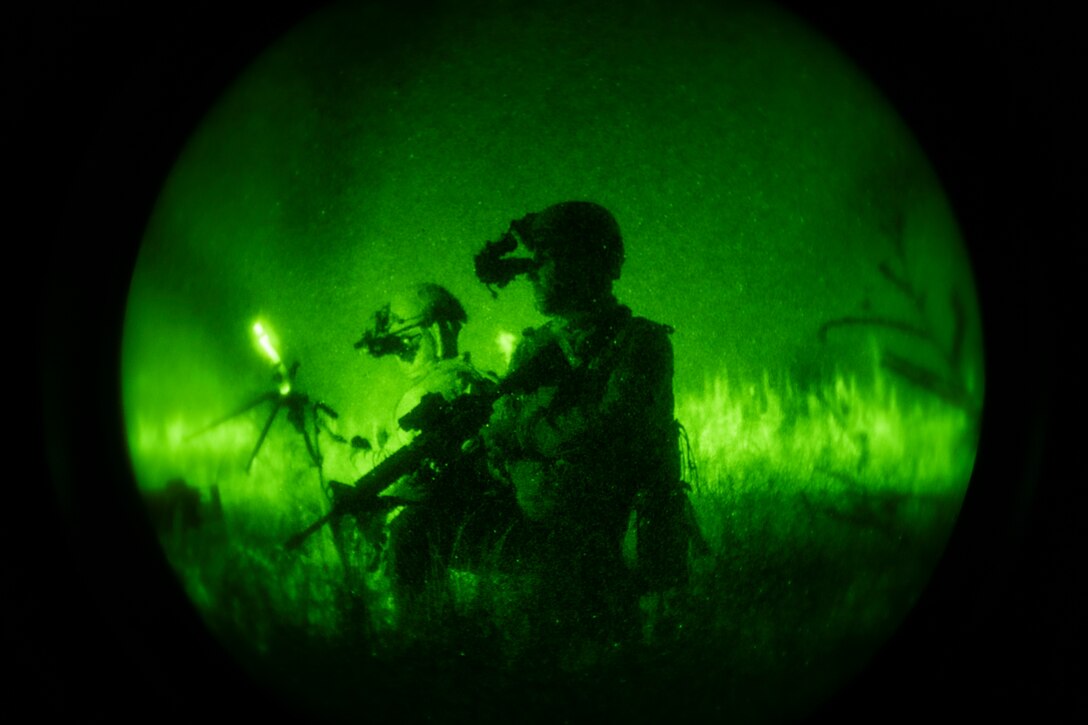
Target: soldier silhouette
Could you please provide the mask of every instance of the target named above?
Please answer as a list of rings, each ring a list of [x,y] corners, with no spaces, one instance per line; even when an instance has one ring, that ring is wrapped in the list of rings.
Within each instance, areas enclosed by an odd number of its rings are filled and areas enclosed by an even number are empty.
[[[544,326],[526,331],[511,360],[510,375],[538,356],[559,351],[566,364],[532,391],[500,397],[482,434],[491,471],[514,490],[525,531],[517,558],[528,564],[537,580],[535,628],[545,648],[564,651],[567,663],[577,669],[621,649],[640,636],[639,594],[676,586],[686,581],[688,533],[680,523],[687,503],[681,484],[678,423],[674,420],[672,328],[632,314],[611,291],[625,257],[618,223],[606,208],[591,202],[573,201],[557,204],[512,222],[508,233],[477,255],[477,274],[483,282],[504,285],[519,273],[529,277],[538,311],[551,318]],[[635,512],[638,562],[633,568],[624,559],[622,546]],[[521,248],[531,256],[506,256]]]
[[[402,506],[387,524],[385,548],[397,611],[398,627],[407,633],[431,623],[438,624],[436,614],[449,609],[448,567],[456,544],[465,551],[486,545],[476,540],[487,535],[486,523],[498,517],[509,520],[514,499],[496,488],[480,452],[434,466],[426,465],[412,475],[405,476],[384,492],[383,498]],[[357,345],[375,357],[395,356],[410,385],[399,401],[395,416],[399,422],[431,394],[440,394],[447,402],[463,396],[495,394],[496,380],[472,365],[468,354],[458,351],[458,335],[468,317],[459,301],[444,287],[426,282],[399,293],[373,315],[372,324]],[[400,445],[409,445],[416,432],[398,429],[395,435]]]

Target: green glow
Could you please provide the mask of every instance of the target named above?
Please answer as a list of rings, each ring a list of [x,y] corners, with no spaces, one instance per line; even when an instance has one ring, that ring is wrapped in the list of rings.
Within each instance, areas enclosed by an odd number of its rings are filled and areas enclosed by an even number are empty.
[[[686,423],[703,475],[709,480],[723,480],[732,472],[762,468],[800,482],[814,471],[852,471],[875,490],[891,488],[917,493],[946,493],[952,480],[965,487],[974,462],[974,423],[970,413],[935,401],[903,396],[890,375],[877,370],[871,383],[861,384],[856,378],[839,375],[820,388],[800,391],[787,379],[775,386],[766,375],[760,381],[732,382],[726,374],[713,379],[701,394],[692,395],[678,402],[678,417]]]
[[[257,336],[259,344],[274,365],[281,365],[281,359],[278,353],[273,346],[268,335],[259,321],[253,327],[254,332]]]
[[[253,328],[254,333],[262,350],[277,369],[277,373],[281,381],[278,387],[278,391],[281,396],[285,396],[289,394],[291,390],[291,385],[287,369],[284,365],[280,356],[271,341],[269,333],[265,331],[264,326],[259,322],[255,322]]]
[[[504,363],[508,365],[518,341],[518,337],[511,333],[504,331],[500,331],[496,338],[496,343],[501,351]]]
[[[441,4],[429,26],[345,6],[319,15],[262,56],[221,99],[194,134],[161,192],[132,281],[123,348],[124,413],[131,457],[141,491],[150,497],[178,478],[199,492],[203,523],[191,529],[162,531],[164,549],[209,625],[246,658],[258,653],[273,671],[316,671],[331,642],[356,644],[361,657],[393,657],[406,640],[450,642],[462,634],[403,629],[383,566],[370,567],[375,548],[354,531],[344,543],[322,529],[298,556],[283,556],[283,541],[329,508],[302,435],[282,421],[268,429],[257,468],[243,471],[268,415],[260,406],[193,435],[268,390],[268,366],[239,331],[251,322],[257,346],[282,375],[281,397],[293,391],[279,349],[301,363],[293,388],[336,409],[319,430],[322,480],[353,481],[396,446],[394,410],[407,385],[393,359],[371,359],[351,348],[371,313],[408,284],[432,280],[450,288],[469,312],[460,345],[481,369],[505,372],[520,330],[542,323],[523,284],[513,283],[494,299],[472,275],[472,254],[516,217],[561,199],[592,198],[613,210],[625,235],[627,258],[616,295],[638,313],[674,326],[676,416],[685,425],[699,476],[693,483],[694,510],[714,553],[698,560],[676,633],[647,617],[647,639],[665,664],[647,675],[646,693],[689,665],[703,682],[722,683],[723,715],[762,720],[799,713],[843,683],[892,632],[923,588],[953,525],[972,472],[985,385],[979,316],[971,273],[950,208],[924,156],[885,101],[838,53],[788,17],[754,4],[511,2]],[[527,658],[518,580],[457,569],[451,577],[457,614],[494,634],[490,665],[519,673]],[[340,443],[358,435],[370,448]],[[276,688],[307,688],[272,678]]]

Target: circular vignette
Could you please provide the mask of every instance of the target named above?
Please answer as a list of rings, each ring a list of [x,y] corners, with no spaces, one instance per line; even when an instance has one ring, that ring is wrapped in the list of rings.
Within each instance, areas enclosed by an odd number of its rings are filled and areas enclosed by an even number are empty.
[[[77,561],[90,589],[108,593],[98,601],[116,599],[131,618],[107,606],[89,605],[71,626],[75,640],[92,642],[91,651],[117,653],[106,636],[87,634],[99,617],[115,622],[118,639],[127,643],[119,657],[121,668],[137,674],[139,683],[127,704],[134,709],[155,702],[159,695],[193,691],[201,701],[222,678],[201,676],[190,660],[211,654],[145,613],[164,605],[186,624],[181,631],[199,638],[198,629],[156,553],[152,532],[142,525],[119,440],[120,415],[109,407],[117,401],[116,354],[124,290],[144,218],[130,216],[127,200],[148,213],[158,183],[189,129],[143,137],[131,132],[134,118],[153,128],[169,128],[180,105],[195,120],[232,74],[223,79],[220,69],[238,59],[227,28],[244,38],[249,27],[254,53],[302,14],[256,29],[243,18],[224,18],[221,37],[201,23],[180,23],[164,31],[177,42],[175,56],[147,73],[174,78],[160,85],[161,97],[145,93],[113,99],[112,118],[123,123],[102,126],[94,147],[73,138],[62,159],[88,159],[78,179],[108,179],[108,184],[77,184],[63,238],[92,238],[98,247],[64,244],[53,261],[58,274],[49,294],[54,303],[46,322],[47,364],[42,367],[51,383],[46,407],[53,425],[48,439],[62,460],[53,460],[58,479],[81,482],[62,491],[61,506],[77,516],[72,541],[108,531],[118,559],[108,562]],[[1032,453],[1024,442],[1039,432],[1034,401],[998,392],[999,417],[987,415],[975,480],[994,480],[992,489],[973,486],[948,554],[919,610],[925,614],[906,623],[907,630],[939,649],[976,665],[984,662],[970,645],[982,643],[984,626],[979,623],[967,642],[948,639],[966,612],[982,612],[981,623],[994,623],[1003,605],[983,603],[967,584],[982,584],[983,590],[1006,592],[1016,574],[1005,574],[1002,558],[978,540],[996,538],[1015,551],[1026,525],[1014,523],[1020,496],[1031,489]],[[979,187],[959,180],[986,177],[976,170],[990,168],[983,139],[976,134],[963,144],[939,143],[926,149],[950,191],[978,274],[983,307],[989,323],[1008,307],[999,294],[1013,274],[979,239],[1008,239],[1011,231],[986,218]],[[1032,330],[1016,328],[991,324],[987,329],[991,385],[1015,378],[1022,364],[1046,366],[1046,360],[1024,360],[1015,351]],[[865,681],[896,693],[908,688],[913,672],[902,662],[923,662],[921,647],[898,637],[889,648],[907,657],[878,659]],[[947,38],[930,63],[896,68],[892,53],[876,55],[888,79],[882,85],[894,101],[897,79],[913,90],[912,79],[940,77],[925,70],[956,68],[962,53],[947,49]],[[832,17],[830,34],[847,50],[866,45],[866,36],[847,19]],[[888,38],[887,48],[924,34],[926,28],[905,11],[897,33]],[[909,122],[931,104],[905,90],[897,103]],[[92,52],[99,43],[83,43],[81,50],[107,69],[125,68],[120,77],[132,71],[128,57],[106,61]],[[96,125],[103,108],[97,88],[84,91],[89,122]],[[1025,464],[1025,479],[1012,480],[1001,468],[1009,458]],[[952,685],[950,673],[938,676],[937,687],[965,702],[968,697]],[[96,263],[101,248],[118,250],[114,272]],[[976,118],[991,96],[983,88],[976,106],[965,106],[962,118]],[[834,704],[850,712],[872,697],[854,689],[847,691],[859,699]],[[212,51],[192,52],[191,39],[210,35]],[[924,146],[943,135],[934,130],[919,134]],[[101,690],[87,701],[105,704],[114,697]],[[147,571],[152,580],[137,581],[132,571]],[[87,686],[76,683],[75,668],[66,671],[73,688]],[[81,600],[82,584],[65,592]],[[161,125],[147,111],[159,108]],[[212,665],[218,676],[229,666]],[[986,574],[973,573],[981,560]],[[951,79],[937,87],[953,89]]]

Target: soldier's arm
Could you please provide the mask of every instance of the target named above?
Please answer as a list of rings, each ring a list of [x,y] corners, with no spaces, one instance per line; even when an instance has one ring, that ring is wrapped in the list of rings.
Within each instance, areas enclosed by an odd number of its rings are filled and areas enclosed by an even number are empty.
[[[671,420],[673,359],[671,343],[665,330],[653,325],[632,332],[617,356],[602,393],[577,402],[572,406],[556,411],[550,407],[550,397],[555,391],[543,390],[523,404],[522,424],[519,428],[519,441],[525,449],[546,458],[563,458],[576,460],[583,456],[590,456],[616,440],[636,440],[644,434],[647,423],[659,420]]]

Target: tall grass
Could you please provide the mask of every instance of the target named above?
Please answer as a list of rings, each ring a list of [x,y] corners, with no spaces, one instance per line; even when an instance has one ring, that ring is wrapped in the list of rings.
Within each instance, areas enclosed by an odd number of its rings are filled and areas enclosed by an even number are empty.
[[[683,697],[687,707],[752,719],[773,719],[803,712],[856,670],[898,623],[923,588],[951,529],[973,466],[976,424],[964,409],[902,388],[878,370],[866,381],[841,375],[824,385],[803,389],[784,379],[738,380],[723,374],[708,380],[702,391],[678,398],[677,416],[686,427],[698,472],[690,495],[710,553],[691,557],[692,576],[685,590],[643,600],[645,642],[633,653],[586,678],[563,679],[566,694],[585,707],[618,707],[649,718],[657,703]],[[272,432],[250,475],[242,472],[258,427],[238,418],[204,438],[184,439],[179,420],[157,428],[145,421],[131,441],[137,474],[180,475],[207,492],[213,484],[221,494],[222,516],[193,529],[163,530],[164,549],[205,620],[261,676],[280,680],[304,700],[351,713],[357,707],[359,667],[370,657],[397,667],[420,656],[449,676],[471,666],[512,686],[529,676],[525,606],[516,582],[477,572],[452,572],[453,601],[436,596],[431,628],[410,638],[400,627],[378,549],[353,526],[319,532],[300,551],[285,552],[282,542],[328,507],[316,474],[288,425]],[[372,466],[378,459],[331,450],[326,464],[352,476]],[[143,487],[154,488],[158,480],[139,479]],[[458,698],[444,689],[437,696]]]

